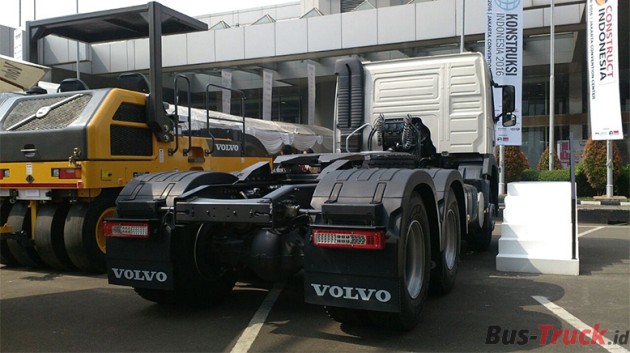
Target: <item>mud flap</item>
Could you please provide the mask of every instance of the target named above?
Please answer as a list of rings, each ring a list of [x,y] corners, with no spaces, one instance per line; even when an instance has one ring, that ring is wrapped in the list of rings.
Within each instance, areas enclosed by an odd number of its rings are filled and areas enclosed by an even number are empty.
[[[141,288],[167,290],[174,290],[174,276],[173,267],[170,262],[150,262],[138,261],[116,260],[110,260],[108,263],[108,280],[110,284],[127,286],[137,288]]]
[[[170,231],[164,231],[159,236],[149,239],[107,238],[107,272],[109,283],[137,288],[173,290],[175,281],[174,266],[171,254],[171,236]]]
[[[401,312],[400,293],[400,281],[396,278],[381,278],[310,272],[305,272],[304,284],[305,300],[307,303],[320,305],[341,307],[345,308],[387,312]]]

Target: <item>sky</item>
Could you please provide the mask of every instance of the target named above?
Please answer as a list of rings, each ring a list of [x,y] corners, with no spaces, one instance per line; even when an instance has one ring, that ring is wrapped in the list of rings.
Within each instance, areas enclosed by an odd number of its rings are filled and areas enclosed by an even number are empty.
[[[48,18],[68,15],[76,13],[77,2],[81,13],[112,9],[117,8],[145,4],[150,0],[1,0],[0,25],[16,28],[24,25],[25,21],[33,20],[35,15],[37,20]],[[195,16],[241,9],[253,8],[290,2],[294,2],[295,0],[179,0],[159,0],[161,4],[190,16]]]

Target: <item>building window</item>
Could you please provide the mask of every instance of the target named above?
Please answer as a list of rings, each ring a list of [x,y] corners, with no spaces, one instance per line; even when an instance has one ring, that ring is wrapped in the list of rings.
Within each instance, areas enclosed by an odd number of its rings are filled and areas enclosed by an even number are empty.
[[[533,76],[523,81],[522,108],[523,116],[536,116],[549,114],[549,77],[539,76]],[[555,77],[555,114],[568,114],[569,88],[567,74],[557,74]]]

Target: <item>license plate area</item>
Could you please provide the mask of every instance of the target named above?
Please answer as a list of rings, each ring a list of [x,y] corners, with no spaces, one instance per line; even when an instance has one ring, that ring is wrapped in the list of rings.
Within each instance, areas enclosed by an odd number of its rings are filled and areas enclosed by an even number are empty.
[[[19,200],[52,200],[51,195],[52,193],[50,189],[23,189],[17,190],[18,194],[16,198]]]

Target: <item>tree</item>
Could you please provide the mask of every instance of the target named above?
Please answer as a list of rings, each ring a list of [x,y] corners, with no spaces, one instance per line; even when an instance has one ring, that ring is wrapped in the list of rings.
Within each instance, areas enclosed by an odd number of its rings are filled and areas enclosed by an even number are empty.
[[[521,175],[523,171],[529,168],[529,162],[525,153],[521,150],[519,146],[504,146],[504,175],[505,183],[513,182],[521,180]],[[499,160],[499,145],[495,149],[495,153],[497,161]]]
[[[590,137],[585,145],[583,157],[584,171],[591,186],[601,196],[605,191],[607,180],[607,169],[606,165],[607,155],[606,141],[602,140],[593,140]],[[620,177],[622,160],[617,145],[613,142],[613,183]]]
[[[540,170],[548,170],[549,168],[549,147],[546,147],[541,156],[538,162],[537,169]],[[556,170],[563,169],[563,167],[559,159],[556,151],[554,149],[553,156],[553,169]]]

